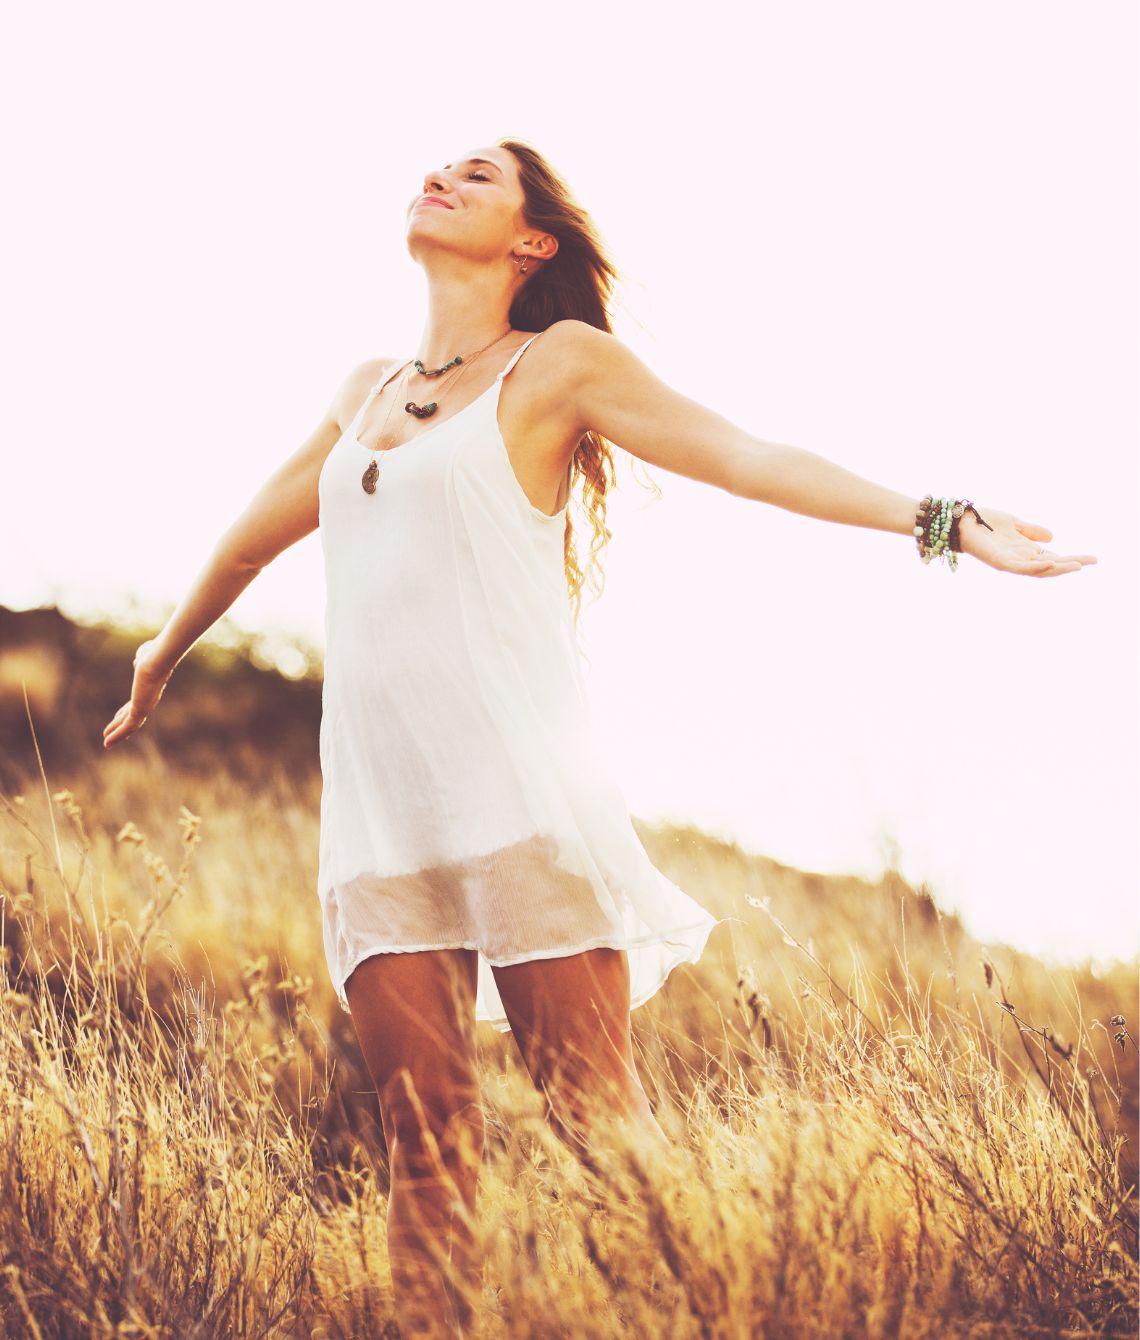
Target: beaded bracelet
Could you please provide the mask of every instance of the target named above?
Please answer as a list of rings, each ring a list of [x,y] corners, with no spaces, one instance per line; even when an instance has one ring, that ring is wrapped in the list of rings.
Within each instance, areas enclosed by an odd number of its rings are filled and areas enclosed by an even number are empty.
[[[967,510],[972,512],[980,523],[992,531],[993,527],[985,521],[969,499],[934,498],[929,494],[924,496],[918,506],[914,530],[919,556],[924,564],[938,558],[948,559],[951,572],[957,570],[957,555],[961,550],[959,527],[960,520]]]

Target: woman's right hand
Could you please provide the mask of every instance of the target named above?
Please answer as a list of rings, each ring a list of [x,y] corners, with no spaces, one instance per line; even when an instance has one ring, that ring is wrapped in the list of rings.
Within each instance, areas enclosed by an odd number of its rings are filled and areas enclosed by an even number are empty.
[[[103,730],[104,749],[139,730],[160,699],[173,670],[158,659],[156,638],[139,645],[134,658],[134,675],[130,700],[121,707]]]

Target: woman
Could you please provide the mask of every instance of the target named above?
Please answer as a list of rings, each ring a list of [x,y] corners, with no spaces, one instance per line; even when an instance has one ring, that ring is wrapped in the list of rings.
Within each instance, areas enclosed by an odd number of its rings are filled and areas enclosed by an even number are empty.
[[[593,746],[572,631],[583,582],[566,503],[578,481],[595,554],[608,536],[603,513],[612,443],[665,469],[812,517],[915,536],[921,558],[964,552],[998,569],[1034,576],[1062,575],[1097,560],[1045,550],[1050,530],[983,505],[917,499],[873,484],[805,450],[765,443],[664,384],[611,334],[607,308],[615,275],[588,217],[541,154],[522,141],[503,139],[428,174],[407,212],[406,245],[429,279],[428,312],[416,359],[372,359],[349,374],[311,436],[265,485],[224,537],[192,590],[160,634],[136,653],[132,694],[103,732],[108,747],[136,731],[154,708],[178,661],[275,555],[319,527],[328,577],[319,890],[328,965],[376,1086],[390,1159],[389,1249],[398,1304],[406,1317],[417,1307],[450,1329],[463,1326],[469,1302],[448,1276],[478,1288],[479,1266],[468,1247],[483,1133],[474,1057],[475,1020],[512,1030],[558,1131],[587,1159],[604,1114],[663,1141],[632,1061],[629,1015],[679,963],[698,959],[716,920],[651,865]]]

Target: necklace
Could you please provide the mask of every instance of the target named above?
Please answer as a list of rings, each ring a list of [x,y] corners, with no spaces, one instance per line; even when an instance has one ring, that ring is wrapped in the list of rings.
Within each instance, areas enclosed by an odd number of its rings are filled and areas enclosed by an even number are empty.
[[[437,377],[452,367],[463,362],[462,355],[456,355],[453,359],[440,367],[433,370],[429,370],[425,369],[421,360],[417,359],[414,362],[415,370],[422,375],[431,378]]]
[[[374,448],[372,458],[362,476],[362,486],[365,492],[370,495],[374,493],[379,474],[379,467]],[[381,430],[381,437],[383,437],[394,406],[398,398],[398,394],[390,404]],[[410,373],[405,372],[403,380],[407,381]]]
[[[405,412],[412,414],[416,417],[421,419],[429,417],[436,412],[439,403],[434,400],[424,405],[419,405],[413,400],[408,400],[404,406]],[[459,380],[465,371],[467,365],[459,366],[450,364],[456,368],[441,384],[441,389],[446,387]],[[469,364],[477,359],[478,353],[469,356]],[[410,371],[405,380],[410,379]]]
[[[425,370],[420,359],[415,359],[414,364],[416,371],[425,376],[434,378],[464,363],[464,357],[457,354],[454,358],[439,368],[432,370]],[[433,401],[425,405],[419,405],[414,400],[410,400],[404,405],[405,411],[421,419],[429,417],[438,409],[438,403]],[[468,361],[473,361],[483,352],[511,333],[512,328],[508,326],[507,330],[481,349],[467,356]]]
[[[432,370],[425,369],[421,360],[415,359],[414,364],[415,370],[422,375],[431,378],[437,377],[452,367],[463,362],[463,355],[455,355],[451,360],[440,367]],[[476,352],[481,354],[489,345]],[[478,354],[467,356],[473,358]],[[509,333],[510,327],[505,333]]]
[[[362,488],[368,494],[374,494],[379,476],[378,448],[369,448],[373,455],[361,478]],[[451,363],[456,369],[444,385],[457,381],[470,363],[476,361],[479,355],[511,333],[512,328],[508,327],[507,331],[473,354],[469,355],[465,364],[459,356]],[[429,417],[438,407],[437,401],[421,407],[410,400],[405,403],[405,411],[419,418]],[[377,442],[383,439],[394,407],[401,397],[398,389],[388,408]],[[411,375],[411,370],[405,366],[401,384],[406,385]]]

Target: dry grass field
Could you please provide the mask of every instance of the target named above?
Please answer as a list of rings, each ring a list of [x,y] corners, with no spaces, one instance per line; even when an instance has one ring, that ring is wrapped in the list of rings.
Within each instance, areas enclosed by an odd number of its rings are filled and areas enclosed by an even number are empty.
[[[1006,946],[982,946],[929,895],[890,872],[879,884],[800,872],[690,830],[636,825],[655,863],[718,915],[737,919],[715,930],[700,964],[683,966],[633,1019],[640,1072],[673,1149],[655,1162],[617,1139],[600,1153],[601,1182],[552,1135],[510,1035],[479,1026],[487,1140],[476,1221],[486,1267],[475,1335],[490,1337],[812,1337],[1135,1336],[1137,1323],[1137,960],[1105,972],[1047,966]],[[0,1337],[395,1337],[385,1243],[387,1164],[377,1110],[352,1029],[326,978],[315,889],[320,771],[280,757],[265,743],[232,742],[237,768],[188,764],[159,730],[165,699],[152,726],[109,754],[41,747],[42,767],[8,746],[0,800]],[[130,676],[120,662],[81,728],[95,736],[123,697]],[[37,730],[69,680],[66,664],[57,682],[27,692]],[[0,726],[17,739],[11,690],[0,640]],[[180,669],[169,690],[171,724],[194,707]],[[23,683],[36,656],[22,645]]]

